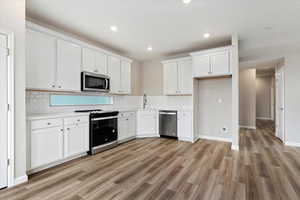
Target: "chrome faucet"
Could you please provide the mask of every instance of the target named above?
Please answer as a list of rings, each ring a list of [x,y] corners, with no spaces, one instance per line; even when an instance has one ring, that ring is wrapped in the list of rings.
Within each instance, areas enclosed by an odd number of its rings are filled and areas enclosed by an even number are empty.
[[[143,109],[145,109],[147,105],[147,95],[145,93],[143,96]]]

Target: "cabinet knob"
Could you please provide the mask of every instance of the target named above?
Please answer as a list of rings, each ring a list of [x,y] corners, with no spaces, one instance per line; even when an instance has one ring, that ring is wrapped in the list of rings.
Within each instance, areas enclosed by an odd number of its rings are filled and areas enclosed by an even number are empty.
[[[51,125],[52,124],[48,122],[47,125]]]
[[[55,88],[55,85],[51,85],[52,88]]]
[[[61,86],[58,86],[58,88],[61,88]]]
[[[70,129],[71,128],[67,128],[68,132]]]
[[[65,130],[61,129],[60,128],[61,132],[62,132]]]

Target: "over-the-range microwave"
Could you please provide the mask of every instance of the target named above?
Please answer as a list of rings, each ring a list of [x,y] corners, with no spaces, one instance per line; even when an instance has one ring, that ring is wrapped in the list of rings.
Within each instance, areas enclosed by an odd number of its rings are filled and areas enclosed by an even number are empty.
[[[82,91],[99,92],[109,92],[110,90],[110,77],[106,75],[98,74],[87,72],[82,72],[81,75],[81,89]]]

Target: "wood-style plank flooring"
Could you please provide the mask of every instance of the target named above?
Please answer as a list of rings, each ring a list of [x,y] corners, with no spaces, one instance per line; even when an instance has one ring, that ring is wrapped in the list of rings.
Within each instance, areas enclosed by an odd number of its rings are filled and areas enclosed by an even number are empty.
[[[140,139],[129,142],[118,147],[93,156],[88,156],[31,176],[28,183],[13,188],[0,191],[0,199],[19,200],[31,199],[36,200],[83,200],[120,199],[133,200],[154,199],[163,200],[170,199],[241,200],[300,200],[300,150],[296,148],[286,147],[274,137],[267,124],[264,129],[264,122],[260,122],[258,131],[242,129],[240,136],[240,152],[230,151],[230,143],[200,140],[194,144],[168,139]]]

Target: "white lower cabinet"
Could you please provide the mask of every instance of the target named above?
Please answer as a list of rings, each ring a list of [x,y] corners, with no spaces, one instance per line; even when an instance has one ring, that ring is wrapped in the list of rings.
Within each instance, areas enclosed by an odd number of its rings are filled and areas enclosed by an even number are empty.
[[[89,122],[88,124],[89,116],[76,116],[78,117],[56,118],[36,120],[32,120],[28,122],[28,146],[30,150],[28,152],[28,170],[32,170],[41,168],[45,168],[58,162],[63,161],[86,152],[89,150]]]
[[[146,111],[142,110],[137,112],[137,137],[157,137],[159,136],[158,131],[158,112],[156,111]]]
[[[89,124],[87,123],[82,123],[84,124],[66,125],[64,131],[64,157],[68,157],[79,154],[83,152],[87,152],[89,149]]]
[[[185,111],[180,111],[179,110],[177,119],[178,121],[178,138],[179,140],[193,142],[194,139],[193,134],[193,112]]]
[[[121,142],[126,141],[130,139],[132,139],[136,137],[136,116],[135,112],[127,112],[125,113],[120,113],[118,120],[118,141]]]
[[[62,126],[60,127],[55,127],[47,128],[32,130],[31,133],[31,157],[30,168],[34,168],[38,167],[63,159],[64,152],[63,145],[63,128]]]

